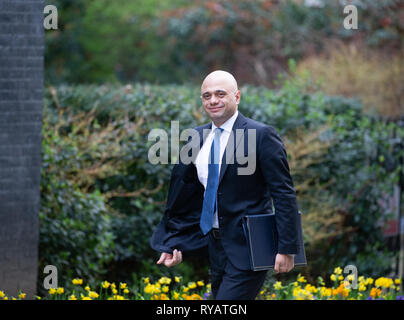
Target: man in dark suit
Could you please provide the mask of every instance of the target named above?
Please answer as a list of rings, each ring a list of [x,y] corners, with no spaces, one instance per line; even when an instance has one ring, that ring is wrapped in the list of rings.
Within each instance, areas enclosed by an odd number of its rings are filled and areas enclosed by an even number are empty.
[[[238,110],[241,95],[235,79],[230,73],[223,71],[214,71],[206,77],[201,87],[201,96],[204,109],[212,122],[196,128],[199,138],[196,143],[200,149],[196,154],[192,155],[190,164],[180,160],[173,168],[166,208],[163,218],[151,238],[151,246],[162,254],[157,263],[171,267],[181,262],[184,254],[208,247],[211,275],[212,293],[215,299],[255,299],[265,279],[266,271],[251,271],[248,248],[242,225],[242,219],[244,215],[271,213],[274,206],[276,226],[278,234],[278,251],[274,268],[275,272],[289,272],[294,266],[294,256],[297,252],[298,245],[296,220],[298,209],[295,190],[289,170],[286,151],[280,137],[274,128],[243,116]],[[254,166],[246,175],[239,173],[249,165],[239,159],[250,159]]]

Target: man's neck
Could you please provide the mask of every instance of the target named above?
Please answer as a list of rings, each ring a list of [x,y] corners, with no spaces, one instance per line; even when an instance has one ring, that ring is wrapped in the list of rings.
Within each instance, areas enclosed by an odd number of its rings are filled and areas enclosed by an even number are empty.
[[[213,122],[215,126],[219,128],[220,127],[227,121],[232,117],[233,117],[238,110],[236,109],[234,113],[225,119],[217,119],[216,121],[212,119],[212,123]]]

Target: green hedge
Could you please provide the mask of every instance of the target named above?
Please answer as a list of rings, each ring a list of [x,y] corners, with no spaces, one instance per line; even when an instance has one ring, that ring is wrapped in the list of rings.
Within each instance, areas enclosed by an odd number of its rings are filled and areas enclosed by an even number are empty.
[[[198,87],[168,85],[160,86],[141,84],[123,86],[106,84],[102,86],[88,85],[50,87],[45,91],[42,161],[40,228],[40,276],[45,264],[55,264],[59,269],[61,285],[69,286],[68,281],[77,276],[89,279],[90,283],[104,279],[121,281],[154,275],[181,273],[190,279],[206,277],[206,264],[182,264],[172,269],[155,267],[156,253],[151,250],[148,243],[152,232],[162,215],[172,165],[153,165],[148,162],[148,148],[153,144],[146,137],[152,128],[165,128],[169,133],[170,121],[180,120],[180,129],[196,126],[207,121],[200,105]],[[283,82],[282,90],[273,91],[257,87],[243,87],[240,109],[245,115],[276,127],[291,149],[298,140],[326,124],[328,128],[318,136],[317,141],[328,144],[327,151],[312,164],[297,172],[293,177],[297,186],[311,179],[308,189],[298,194],[300,210],[308,216],[313,207],[320,208],[327,202],[341,222],[325,228],[323,224],[304,220],[304,227],[316,232],[326,231],[328,235],[319,242],[305,236],[307,254],[310,266],[302,271],[310,278],[331,273],[335,265],[356,264],[360,273],[376,276],[389,270],[391,253],[385,247],[381,231],[375,224],[382,215],[378,201],[382,191],[391,192],[393,183],[398,181],[398,157],[404,153],[392,145],[391,138],[393,130],[403,139],[404,131],[393,124],[384,123],[373,116],[364,114],[360,101],[324,96],[321,92],[306,94],[308,79],[290,79]],[[306,158],[319,156],[311,153]]]

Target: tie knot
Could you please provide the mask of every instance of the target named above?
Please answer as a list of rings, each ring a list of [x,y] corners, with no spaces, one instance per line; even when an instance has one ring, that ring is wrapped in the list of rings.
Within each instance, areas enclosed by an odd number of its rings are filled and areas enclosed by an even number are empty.
[[[218,126],[215,130],[216,132],[221,133],[225,130],[224,129],[219,127]]]

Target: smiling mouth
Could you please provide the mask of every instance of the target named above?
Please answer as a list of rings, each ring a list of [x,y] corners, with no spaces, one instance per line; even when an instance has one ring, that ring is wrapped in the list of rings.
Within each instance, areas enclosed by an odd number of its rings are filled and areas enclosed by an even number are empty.
[[[224,107],[212,107],[214,108],[209,108],[208,107],[209,111],[214,112],[218,111]]]

